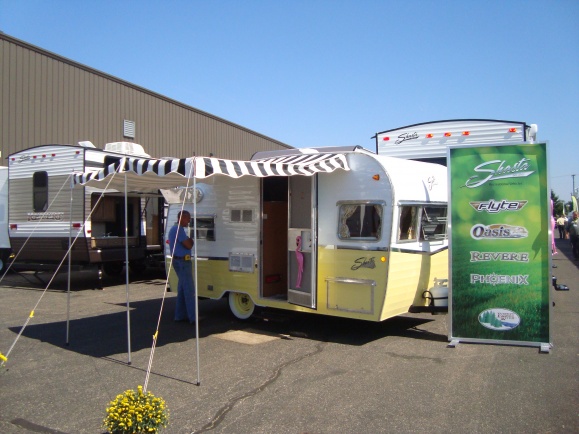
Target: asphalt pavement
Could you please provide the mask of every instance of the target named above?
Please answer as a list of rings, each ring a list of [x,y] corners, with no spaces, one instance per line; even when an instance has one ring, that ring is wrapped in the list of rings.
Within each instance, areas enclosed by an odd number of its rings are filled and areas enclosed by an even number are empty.
[[[77,271],[71,274],[71,294],[67,294],[67,274],[59,274],[45,291],[50,274],[9,273],[0,284],[0,352],[5,355],[14,343],[7,362],[0,370],[0,433],[105,433],[102,422],[107,404],[120,393],[144,383],[152,350],[152,336],[160,323],[147,390],[165,399],[171,415],[166,433],[487,433],[579,433],[578,403],[579,389],[579,262],[572,259],[568,240],[557,240],[558,254],[553,256],[553,274],[568,290],[551,289],[553,347],[549,354],[541,353],[537,347],[464,343],[448,348],[448,315],[408,314],[377,323],[268,310],[262,311],[245,323],[231,317],[226,300],[200,300],[199,340],[193,325],[173,322],[175,293],[167,292],[160,315],[165,287],[164,273],[158,270],[131,277],[128,292],[130,303],[130,349],[127,337],[127,287],[123,278],[105,277],[103,290],[97,290],[96,270]],[[70,317],[67,338],[67,309]]]

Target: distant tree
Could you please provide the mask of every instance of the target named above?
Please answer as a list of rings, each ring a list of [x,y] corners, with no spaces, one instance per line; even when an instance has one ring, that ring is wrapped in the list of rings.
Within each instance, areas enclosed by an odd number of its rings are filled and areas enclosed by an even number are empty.
[[[564,203],[552,189],[551,192],[551,199],[553,202],[553,214],[555,217],[560,215],[564,213]]]

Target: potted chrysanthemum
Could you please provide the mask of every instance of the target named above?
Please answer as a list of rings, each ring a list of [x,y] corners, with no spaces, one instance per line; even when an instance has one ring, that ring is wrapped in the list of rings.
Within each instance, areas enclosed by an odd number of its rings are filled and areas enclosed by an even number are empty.
[[[110,433],[117,434],[156,433],[163,427],[167,426],[169,415],[165,402],[162,398],[156,397],[150,392],[144,393],[142,386],[138,386],[137,391],[132,390],[128,390],[111,401],[106,409],[106,416],[103,423]]]

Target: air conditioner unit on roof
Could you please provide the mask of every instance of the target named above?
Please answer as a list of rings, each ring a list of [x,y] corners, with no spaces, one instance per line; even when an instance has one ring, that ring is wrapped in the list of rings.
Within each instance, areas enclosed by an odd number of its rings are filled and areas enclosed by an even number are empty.
[[[140,145],[135,143],[129,142],[115,142],[111,143],[107,143],[105,146],[105,151],[114,152],[122,154],[143,157],[150,157],[150,154],[145,153],[144,148]]]

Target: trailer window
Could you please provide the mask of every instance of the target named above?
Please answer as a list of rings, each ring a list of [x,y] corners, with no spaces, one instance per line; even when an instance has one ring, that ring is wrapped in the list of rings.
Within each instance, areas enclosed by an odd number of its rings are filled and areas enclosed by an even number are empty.
[[[401,206],[400,209],[399,231],[398,236],[398,241],[416,241],[418,232],[417,227],[419,211],[419,207],[415,206]]]
[[[447,239],[447,232],[446,228],[447,222],[447,206],[410,205],[400,206],[400,214],[398,234],[398,241],[406,242],[407,241],[424,241],[443,240]]]
[[[43,212],[47,210],[48,206],[48,175],[46,171],[39,172],[35,172],[33,175],[33,208],[34,212]]]
[[[232,209],[230,214],[230,218],[231,222],[253,222],[253,211],[250,209]]]
[[[360,204],[352,203],[340,205],[339,212],[339,238],[345,240],[376,240],[380,239],[382,214],[382,205],[369,203]]]
[[[196,236],[198,240],[216,241],[215,232],[215,216],[198,216],[196,220],[197,231]],[[194,226],[194,222],[190,220],[189,227],[193,230]]]
[[[443,206],[435,207],[425,207],[423,209],[421,221],[421,235],[420,239],[428,241],[431,240],[443,240],[447,238],[447,207]]]

